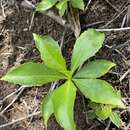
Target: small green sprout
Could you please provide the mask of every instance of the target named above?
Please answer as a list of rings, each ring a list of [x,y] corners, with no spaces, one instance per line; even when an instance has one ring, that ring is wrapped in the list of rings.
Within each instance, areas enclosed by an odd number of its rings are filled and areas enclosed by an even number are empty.
[[[77,8],[83,10],[84,10],[84,1],[82,0],[43,0],[39,3],[38,4],[36,8],[37,11],[41,11],[39,12],[45,11],[53,7],[54,5],[59,11],[60,16],[63,16],[68,7],[68,4],[71,4],[72,7]]]
[[[52,114],[54,114],[58,123],[66,130],[76,130],[74,119],[74,109],[73,111],[77,91],[80,90],[83,95],[92,102],[94,103],[92,108],[94,108],[96,114],[99,118],[104,119],[110,118],[119,128],[120,126],[120,118],[116,113],[111,110],[116,107],[124,108],[124,103],[123,105],[122,99],[119,93],[115,90],[113,88],[109,83],[98,78],[102,76],[108,72],[111,68],[115,66],[115,64],[109,61],[105,60],[96,60],[89,62],[85,63],[88,59],[96,54],[103,45],[104,38],[104,34],[96,31],[92,29],[89,29],[81,34],[79,38],[76,41],[73,51],[71,61],[71,67],[67,68],[65,60],[63,56],[60,48],[58,44],[55,40],[48,36],[42,36],[35,34],[33,34],[37,49],[38,49],[41,55],[41,59],[43,60],[43,63],[26,63],[18,66],[10,70],[1,80],[9,81],[16,84],[32,86],[41,86],[50,82],[61,80],[64,80],[64,83],[53,91],[49,92],[47,96],[42,100],[41,107],[42,115],[44,119],[44,123],[47,127],[48,120]],[[81,66],[83,66],[78,72],[77,69]],[[54,1],[56,0],[51,0]]]

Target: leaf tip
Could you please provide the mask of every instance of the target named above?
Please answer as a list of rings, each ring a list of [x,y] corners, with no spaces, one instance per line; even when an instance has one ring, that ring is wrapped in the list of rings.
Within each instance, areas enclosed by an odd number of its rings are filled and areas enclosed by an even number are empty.
[[[126,107],[124,103],[121,98],[122,97],[119,97],[120,99],[117,106],[120,108],[125,109]]]
[[[85,6],[83,5],[81,8],[82,12],[83,11],[85,10]]]
[[[45,10],[42,9],[42,2],[41,2],[37,4],[36,7],[36,11],[37,11],[41,12]]]
[[[113,68],[115,65],[116,67],[116,63],[112,63]]]
[[[90,34],[90,32],[97,35],[98,36],[102,36],[103,41],[105,38],[105,33],[104,32],[100,32],[95,29],[91,28],[93,29],[88,29],[87,32],[89,32]]]
[[[40,9],[38,8],[38,4],[36,7],[36,11],[39,11],[40,13]]]
[[[36,39],[37,35],[38,34],[34,33],[32,34],[34,39]]]
[[[111,68],[115,67],[117,65],[115,63],[111,63]]]
[[[127,108],[124,104],[122,101],[120,107],[124,109]]]
[[[6,81],[4,80],[6,80],[6,76],[4,76],[0,78],[0,80]]]
[[[35,33],[31,34],[33,35],[33,38],[35,42],[35,43],[37,47],[37,42],[38,44],[41,39],[40,35],[39,35]]]

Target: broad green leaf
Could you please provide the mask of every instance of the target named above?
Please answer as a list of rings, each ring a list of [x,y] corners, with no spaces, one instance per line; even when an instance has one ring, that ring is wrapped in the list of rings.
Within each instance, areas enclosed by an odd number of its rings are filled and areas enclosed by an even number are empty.
[[[27,63],[20,65],[12,69],[3,77],[2,78],[1,80],[3,80],[11,82],[17,84],[23,85],[36,86],[40,86],[47,83],[57,80],[61,79],[65,79],[65,76],[64,75],[60,73],[55,70],[51,69],[47,67],[43,64],[31,63]]]
[[[59,11],[60,16],[63,16],[68,6],[67,5],[67,4],[69,0],[61,0],[63,1],[59,1],[59,2],[56,6]]]
[[[60,87],[54,91],[52,100],[53,102],[54,113],[57,121],[65,130],[75,130],[74,116],[73,112],[75,111],[73,110],[76,94],[76,88],[72,82],[70,81],[68,81]]]
[[[85,65],[75,76],[77,78],[98,78],[102,76],[108,72],[111,68],[115,66],[115,64],[109,61],[105,60],[96,60],[94,61],[93,61]]]
[[[83,0],[70,0],[71,3],[74,8],[78,8],[79,9],[84,10],[84,5],[85,7],[84,2]]]
[[[116,112],[112,112],[110,116],[110,120],[119,128],[121,125],[121,120],[119,114]]]
[[[90,30],[83,32],[80,36],[76,41],[76,42],[74,46],[72,57],[71,66],[72,72],[73,72],[88,59],[93,56],[94,56],[97,51],[98,53],[98,51],[102,46],[104,39],[104,33],[101,33],[96,31],[92,29],[88,29]]]
[[[95,112],[98,117],[103,120],[107,119],[110,115],[112,111],[112,108],[110,106],[106,105],[101,105],[97,108],[96,108]]]
[[[49,67],[57,70],[64,73],[67,71],[66,68],[65,60],[62,55],[61,50],[57,42],[52,39],[51,37],[47,36],[42,36],[35,34],[33,34],[36,45],[36,46],[38,49],[40,51],[42,60],[44,60],[45,65]]]
[[[37,11],[45,11],[49,9],[55,5],[58,1],[59,0],[43,0],[39,3],[38,4],[36,8]]]
[[[52,93],[50,93],[44,98],[43,98],[41,106],[41,109],[42,115],[44,119],[44,123],[47,128],[47,124],[48,120],[53,113],[54,112],[53,109],[52,97]]]
[[[113,105],[117,105],[119,107],[124,108],[124,104],[122,102],[121,98],[113,88],[110,84],[103,80],[95,79],[74,79],[74,81],[77,86],[80,90],[85,96],[85,97],[90,99],[92,101],[97,103],[108,104]]]

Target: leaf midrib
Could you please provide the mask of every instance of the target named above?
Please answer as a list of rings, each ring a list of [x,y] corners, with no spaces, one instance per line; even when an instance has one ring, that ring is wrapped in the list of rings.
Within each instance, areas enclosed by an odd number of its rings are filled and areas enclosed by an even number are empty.
[[[14,78],[17,77],[15,78],[22,77],[26,77],[24,78],[29,77],[38,77],[36,78],[41,77],[48,77],[46,78],[51,77],[49,78],[54,77],[58,77],[62,79],[66,79],[64,78],[66,77],[62,78],[61,76],[57,76],[51,75],[52,76],[46,75],[40,75],[36,76],[36,75],[27,76],[23,75],[24,76],[10,76]]]

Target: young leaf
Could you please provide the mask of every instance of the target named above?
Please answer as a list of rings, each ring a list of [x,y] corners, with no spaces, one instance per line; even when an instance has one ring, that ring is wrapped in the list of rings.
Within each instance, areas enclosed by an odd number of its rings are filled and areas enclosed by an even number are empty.
[[[110,116],[110,120],[119,128],[121,125],[121,120],[119,114],[116,112],[112,112]]]
[[[63,1],[59,1],[59,2],[56,6],[59,11],[60,16],[63,16],[68,6],[67,7],[67,2],[70,0],[61,0]]]
[[[108,72],[111,68],[115,66],[115,64],[109,61],[105,60],[96,60],[94,61],[93,61],[84,66],[75,76],[75,78],[98,78],[102,76]]]
[[[70,0],[71,3],[74,8],[78,8],[79,9],[84,10],[84,5],[85,7],[84,2],[83,0]]]
[[[97,51],[98,53],[98,51],[102,46],[104,39],[104,33],[101,33],[96,31],[92,29],[88,29],[90,30],[83,32],[80,36],[76,41],[73,52],[72,57],[71,66],[72,72],[73,72],[88,59],[93,56],[94,56]]]
[[[57,80],[61,79],[65,79],[65,76],[64,75],[60,73],[55,70],[51,69],[47,67],[43,64],[31,63],[27,63],[20,65],[12,69],[3,77],[2,78],[1,80],[3,80],[11,82],[17,84],[23,85],[36,86],[40,86],[47,83]]]
[[[65,60],[62,55],[61,50],[57,42],[52,39],[51,37],[47,36],[42,36],[35,34],[33,34],[36,45],[36,46],[38,49],[40,51],[42,60],[44,60],[45,65],[49,67],[57,70],[64,73],[66,72],[66,65]]]
[[[48,120],[53,113],[54,112],[53,109],[52,96],[53,93],[49,93],[42,101],[41,108],[42,115],[43,117],[45,126],[47,127],[47,124]]]
[[[54,91],[52,100],[53,102],[54,113],[57,121],[65,130],[75,130],[74,116],[73,112],[75,111],[73,109],[75,100],[76,92],[76,88],[72,82],[70,81],[68,81],[60,87]]]
[[[55,5],[58,1],[59,0],[43,0],[39,3],[38,4],[36,8],[37,11],[45,11],[49,9]]]
[[[77,86],[80,90],[85,96],[87,98],[88,98],[94,102],[99,103],[105,104],[116,105],[122,108],[124,108],[124,105],[121,100],[121,96],[120,98],[117,93],[110,84],[105,81],[97,79],[74,79],[74,83],[75,82]]]
[[[110,106],[106,105],[105,106],[101,105],[100,107],[96,108],[95,112],[98,117],[103,120],[107,119],[110,115],[112,111],[112,108]]]

